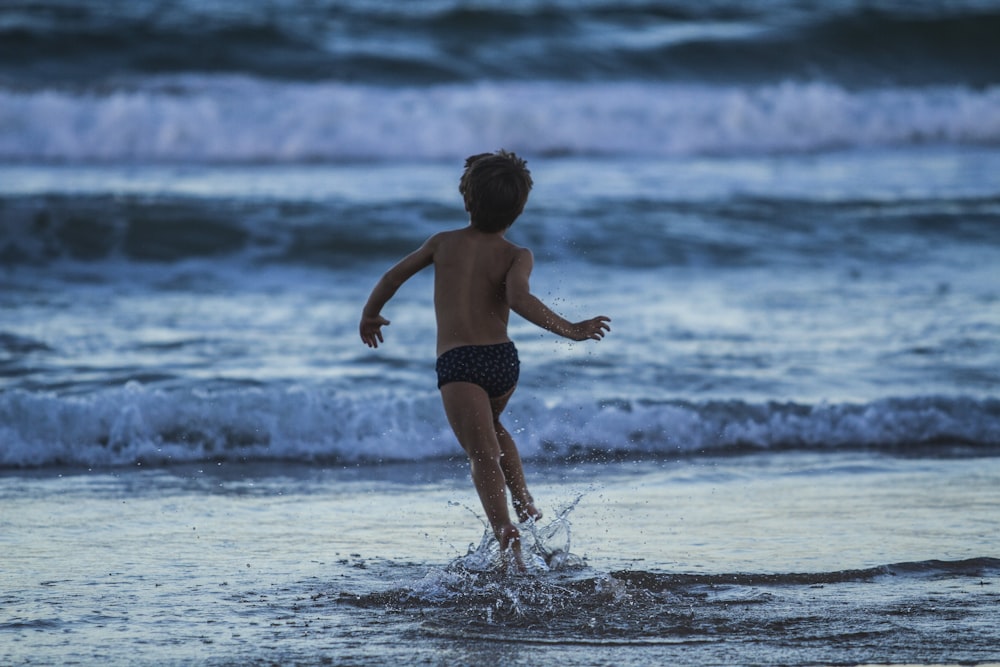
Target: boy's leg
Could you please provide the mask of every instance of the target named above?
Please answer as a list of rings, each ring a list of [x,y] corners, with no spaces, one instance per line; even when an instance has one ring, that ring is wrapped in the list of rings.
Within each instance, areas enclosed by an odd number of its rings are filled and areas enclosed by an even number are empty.
[[[441,393],[447,418],[456,436],[469,458],[473,481],[489,522],[503,550],[511,547],[520,568],[524,566],[521,557],[520,534],[511,521],[507,503],[506,480],[501,464],[501,450],[493,423],[493,414],[488,396],[484,390],[476,384],[464,382],[452,382],[441,386]]]
[[[535,507],[533,498],[528,489],[519,452],[512,437],[500,421],[500,417],[514,391],[513,387],[507,394],[491,400],[491,407],[493,418],[493,424],[501,454],[500,464],[505,476],[507,485],[510,490],[514,507],[520,523],[531,519],[538,520],[542,519],[542,513]]]

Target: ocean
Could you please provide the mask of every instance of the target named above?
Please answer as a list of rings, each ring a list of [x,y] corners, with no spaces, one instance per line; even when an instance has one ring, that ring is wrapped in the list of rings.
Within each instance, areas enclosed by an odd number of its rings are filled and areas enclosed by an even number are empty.
[[[1000,662],[1000,43],[997,2],[577,0],[180,0],[17,0],[0,5],[0,665],[174,665],[433,665],[980,664]],[[430,270],[413,278],[387,306],[386,344],[370,351],[357,336],[361,307],[381,272],[435,232],[468,224],[457,188],[465,156],[503,148],[527,158],[536,188],[507,238],[534,251],[533,291],[569,320],[605,314],[614,320],[606,340],[571,343],[511,317],[523,371],[504,421],[517,441],[543,520],[524,527],[529,572],[513,574],[489,537],[463,454],[448,427],[436,387]]]

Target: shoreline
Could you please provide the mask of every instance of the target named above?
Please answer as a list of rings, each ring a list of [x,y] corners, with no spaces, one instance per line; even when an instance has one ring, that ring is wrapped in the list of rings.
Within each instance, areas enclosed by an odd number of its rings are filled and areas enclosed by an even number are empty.
[[[924,635],[925,623],[957,623],[968,630],[995,612],[1000,566],[992,536],[1000,526],[1000,460],[916,459],[878,456],[770,454],[665,463],[528,465],[526,473],[549,523],[569,504],[570,551],[584,560],[584,569],[507,578],[454,568],[481,540],[485,529],[464,462],[410,464],[337,470],[253,465],[71,475],[0,475],[0,551],[6,555],[0,578],[0,662],[110,664],[314,664],[321,661],[375,666],[395,656],[428,664],[465,664],[485,650],[507,652],[511,664],[564,665],[733,662],[864,662],[880,656],[908,659],[955,655],[954,634]],[[968,663],[983,660],[993,639],[964,643]],[[802,624],[830,639],[818,643],[797,637]],[[866,626],[874,646],[857,639]]]

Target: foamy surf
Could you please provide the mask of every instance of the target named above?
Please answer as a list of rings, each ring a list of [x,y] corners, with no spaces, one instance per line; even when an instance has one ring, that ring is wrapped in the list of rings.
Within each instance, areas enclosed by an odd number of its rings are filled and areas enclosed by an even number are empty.
[[[937,86],[928,88],[894,87],[858,90],[827,82],[787,82],[753,86],[711,86],[675,83],[482,82],[421,87],[388,88],[343,82],[285,83],[234,77],[187,76],[128,88],[96,91],[50,90],[0,90],[0,160],[18,162],[240,164],[462,159],[486,146],[514,145],[536,155],[667,157],[764,155],[932,146],[992,146],[1000,141],[1000,90],[996,87]]]
[[[5,467],[166,465],[206,461],[250,462],[259,461],[342,463],[439,460],[457,455],[459,451],[441,413],[440,399],[432,394],[405,398],[353,396],[350,392],[303,387],[220,390],[169,390],[131,383],[127,387],[74,396],[11,390],[0,395],[0,465]],[[739,401],[560,401],[549,404],[523,394],[514,413],[521,453],[530,459],[554,461],[650,458],[668,460],[677,456],[730,454],[758,451],[838,451],[865,450],[898,453],[931,453],[939,456],[994,453],[1000,445],[1000,403],[993,399],[923,396],[841,404],[758,403]]]

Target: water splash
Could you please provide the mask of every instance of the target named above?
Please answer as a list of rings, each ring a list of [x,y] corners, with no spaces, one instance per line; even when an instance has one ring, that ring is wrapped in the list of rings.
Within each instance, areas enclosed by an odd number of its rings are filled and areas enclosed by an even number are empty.
[[[585,567],[584,559],[571,553],[571,523],[568,517],[585,495],[581,493],[572,501],[557,511],[554,519],[544,526],[530,520],[521,525],[522,538],[524,551],[543,561],[548,571],[574,570]]]
[[[510,550],[502,551],[490,528],[483,522],[484,532],[478,543],[470,544],[466,553],[454,559],[442,568],[430,569],[423,578],[404,588],[366,597],[367,603],[383,604],[396,608],[435,607],[439,617],[449,617],[453,611],[461,614],[466,621],[483,626],[527,627],[544,617],[564,612],[593,593],[593,585],[576,581],[587,569],[584,558],[572,553],[570,515],[582,498],[582,494],[556,511],[553,519],[537,522],[530,520],[519,525],[522,536],[522,555],[526,570],[516,569]]]
[[[522,538],[522,547],[525,570],[520,574],[536,574],[548,572],[580,570],[586,567],[585,559],[571,552],[571,524],[569,516],[586,494],[580,494],[575,499],[556,510],[554,518],[546,522],[540,522],[530,519],[518,525]],[[478,544],[470,544],[467,553],[451,561],[446,569],[450,571],[460,571],[482,573],[513,574],[517,572],[511,553],[500,551],[499,544],[487,523],[471,508],[463,506],[467,511],[475,516],[483,526],[484,532]]]

